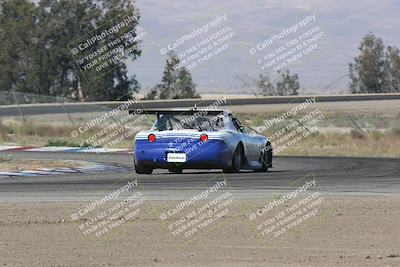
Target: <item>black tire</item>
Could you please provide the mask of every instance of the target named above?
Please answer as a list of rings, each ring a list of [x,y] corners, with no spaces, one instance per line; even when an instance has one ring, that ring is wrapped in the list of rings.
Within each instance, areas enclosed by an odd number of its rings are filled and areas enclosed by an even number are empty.
[[[153,170],[152,168],[145,167],[140,164],[137,164],[136,159],[135,158],[135,172],[138,174],[152,174]]]
[[[262,167],[259,169],[253,170],[256,172],[267,172],[269,167],[272,167],[272,149],[270,144],[267,144],[267,145],[263,152],[262,153]]]
[[[223,171],[225,173],[236,173],[240,172],[240,170],[243,164],[243,149],[241,145],[239,145],[236,149],[233,155],[232,160],[232,166],[228,168],[224,168]]]
[[[182,168],[169,168],[169,170],[168,168],[169,172],[176,174],[182,174],[182,170],[183,172]]]

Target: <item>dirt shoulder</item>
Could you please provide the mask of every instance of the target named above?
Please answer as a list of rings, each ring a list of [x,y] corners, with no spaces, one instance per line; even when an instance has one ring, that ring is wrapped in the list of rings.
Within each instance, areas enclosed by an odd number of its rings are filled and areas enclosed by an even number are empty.
[[[322,216],[314,218],[301,227],[273,241],[268,241],[261,237],[248,218],[248,210],[266,204],[261,200],[236,200],[230,207],[230,212],[219,220],[212,229],[196,233],[196,237],[183,242],[174,238],[168,230],[168,222],[160,220],[159,212],[176,204],[172,202],[147,201],[143,203],[141,212],[135,219],[126,221],[117,227],[110,233],[99,238],[84,237],[70,217],[71,213],[88,204],[86,203],[0,203],[0,264],[7,266],[142,266],[330,266],[400,266],[400,239],[398,234],[400,230],[400,199],[392,197],[329,197],[325,199],[329,205]]]
[[[78,161],[64,160],[35,160],[15,159],[10,156],[6,157],[0,157],[0,171],[9,172],[16,172],[20,171],[40,169],[49,168],[72,168],[81,167],[82,163]]]

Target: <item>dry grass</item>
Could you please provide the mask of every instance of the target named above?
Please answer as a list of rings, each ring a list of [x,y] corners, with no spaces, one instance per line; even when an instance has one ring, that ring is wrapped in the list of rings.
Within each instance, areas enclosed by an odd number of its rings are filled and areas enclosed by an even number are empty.
[[[391,131],[385,132],[385,133],[374,131],[363,134],[353,131],[350,134],[346,133],[337,133],[315,134],[304,139],[288,149],[282,152],[281,155],[291,155],[314,156],[347,156],[382,157],[400,157],[400,133]]]
[[[350,117],[346,114],[334,113],[324,113],[324,119],[315,124],[321,132],[312,134],[277,154],[282,155],[317,156],[352,156],[375,157],[400,157],[400,114],[396,113],[378,114],[362,114]],[[269,119],[281,114],[280,112],[271,114],[240,114],[240,116],[248,125],[261,126]],[[271,136],[295,120],[305,115],[298,114],[298,115],[271,127],[265,132],[266,136]],[[359,127],[363,128],[364,133],[357,129]],[[274,143],[272,140],[273,147],[277,147]]]
[[[84,141],[87,139],[103,129],[99,127],[94,127],[75,138],[70,135],[77,128],[70,125],[55,125],[29,120],[31,121],[24,122],[15,120],[11,120],[6,122],[0,121],[0,143],[11,143],[21,145],[55,146],[62,146],[79,147],[82,143],[84,147],[92,145]]]
[[[14,143],[22,145],[45,145],[47,141],[52,138],[70,138],[70,132],[73,130],[72,127],[59,125],[57,126],[42,123],[38,123],[31,121],[24,122],[18,121],[12,121],[14,120],[6,122],[0,121],[0,143]]]

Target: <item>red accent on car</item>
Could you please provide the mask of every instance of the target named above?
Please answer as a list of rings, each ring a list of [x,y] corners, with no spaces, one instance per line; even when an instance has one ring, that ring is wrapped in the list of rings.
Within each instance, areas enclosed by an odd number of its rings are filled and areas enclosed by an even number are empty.
[[[206,134],[201,134],[200,136],[200,140],[203,142],[207,142],[208,140],[208,135]]]
[[[156,140],[156,136],[153,134],[149,134],[148,137],[148,141],[150,142],[154,142]]]

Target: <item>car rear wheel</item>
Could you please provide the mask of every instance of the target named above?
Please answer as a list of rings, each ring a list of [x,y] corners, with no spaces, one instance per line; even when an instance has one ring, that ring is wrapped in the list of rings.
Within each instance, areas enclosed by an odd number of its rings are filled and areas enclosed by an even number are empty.
[[[267,146],[262,153],[262,157],[261,159],[262,163],[262,167],[259,169],[253,171],[260,172],[267,172],[268,170],[268,168],[272,166],[272,150],[270,145],[267,145]]]
[[[153,169],[148,167],[145,167],[141,164],[137,164],[136,159],[135,160],[135,172],[138,174],[151,174],[153,171]]]
[[[243,150],[241,145],[239,145],[236,149],[232,158],[232,166],[228,168],[223,169],[223,172],[226,173],[235,173],[240,172],[240,170],[243,164]]]

